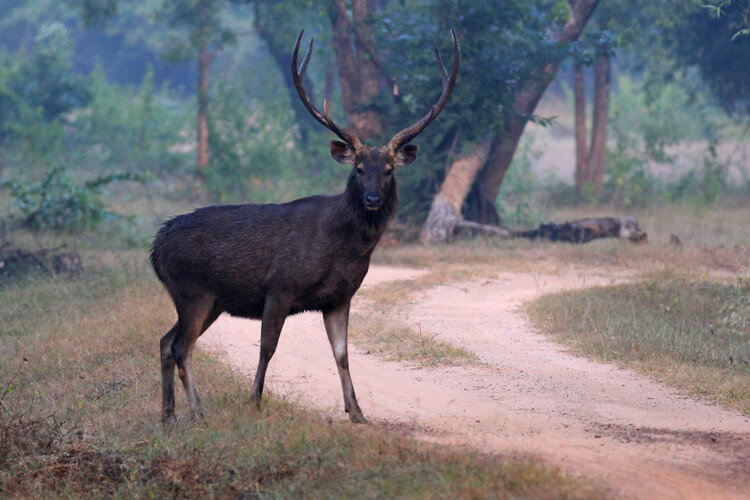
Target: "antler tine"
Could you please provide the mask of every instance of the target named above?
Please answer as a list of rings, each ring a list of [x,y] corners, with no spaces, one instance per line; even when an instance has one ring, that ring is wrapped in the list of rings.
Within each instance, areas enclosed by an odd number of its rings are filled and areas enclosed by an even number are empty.
[[[327,128],[333,132],[355,149],[361,147],[361,143],[357,136],[338,126],[328,115],[326,102],[324,102],[324,110],[325,114],[323,114],[316,108],[307,95],[302,82],[305,73],[312,53],[313,45],[313,40],[311,40],[308,52],[303,60],[302,65],[298,67],[298,53],[304,30],[299,33],[292,56],[292,75],[294,83],[301,100],[306,108],[314,118]]]
[[[443,88],[444,90],[446,85],[448,81],[448,75],[441,55],[437,46],[438,45],[434,45],[434,50],[435,56],[440,68],[442,79]]]
[[[308,50],[298,72],[300,80],[304,79],[305,73],[313,51],[314,39],[311,38]],[[301,36],[302,32],[300,35]]]
[[[429,112],[421,119],[412,125],[406,128],[394,136],[387,146],[393,151],[412,140],[415,137],[440,113],[446,104],[452,92],[457,76],[460,63],[460,50],[458,40],[454,31],[455,30],[451,30],[454,47],[454,61],[452,71],[449,77],[438,49],[435,46],[435,54],[440,69],[443,89],[441,95],[436,104],[431,107]]]

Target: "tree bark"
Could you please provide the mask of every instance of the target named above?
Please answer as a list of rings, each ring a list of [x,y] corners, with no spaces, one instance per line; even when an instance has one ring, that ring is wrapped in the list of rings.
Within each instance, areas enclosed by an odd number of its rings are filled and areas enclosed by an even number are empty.
[[[363,140],[384,137],[385,128],[379,113],[369,105],[381,92],[381,76],[376,59],[372,54],[374,45],[374,26],[371,20],[372,15],[379,4],[369,0],[352,0],[351,5],[352,19],[348,18],[346,0],[333,0],[329,12],[333,33],[333,45],[339,77],[343,106],[349,129]]]
[[[573,71],[574,89],[574,108],[576,151],[576,160],[575,187],[577,194],[581,195],[583,187],[588,179],[588,151],[586,127],[586,97],[583,65],[575,64]]]
[[[420,241],[424,244],[438,243],[450,241],[458,224],[462,220],[461,213],[462,206],[474,182],[479,171],[486,162],[494,136],[493,132],[488,132],[471,153],[459,157],[452,163],[439,192],[434,199],[420,235]]]
[[[196,167],[198,178],[206,179],[205,171],[208,166],[209,161],[208,138],[208,129],[207,125],[208,115],[208,86],[209,70],[212,59],[212,55],[205,46],[199,53],[198,58],[197,121],[197,146]]]
[[[500,221],[500,218],[494,204],[527,122],[545,91],[556,75],[561,61],[556,61],[539,68],[530,79],[522,85],[513,102],[512,111],[500,125],[496,140],[492,143],[487,160],[475,181],[478,185],[470,191],[477,199],[468,205],[479,207],[479,210],[471,210],[467,215],[470,219],[480,223]],[[571,42],[577,40],[600,0],[571,0],[571,14],[569,19],[561,29],[553,35],[554,40],[561,43]],[[447,214],[448,204],[444,195],[445,181],[435,198],[423,230],[429,237],[423,238],[423,242],[449,241],[453,234],[446,231],[450,224],[442,224],[442,231],[433,231],[435,217],[439,214]],[[446,181],[454,175],[449,171],[446,177]],[[459,205],[463,205],[463,199]]]
[[[606,147],[608,127],[610,89],[611,85],[611,63],[609,54],[601,52],[596,55],[594,70],[595,82],[591,150],[588,160],[588,172],[587,181],[591,182],[594,187],[594,194],[599,194],[602,188],[606,156]]]

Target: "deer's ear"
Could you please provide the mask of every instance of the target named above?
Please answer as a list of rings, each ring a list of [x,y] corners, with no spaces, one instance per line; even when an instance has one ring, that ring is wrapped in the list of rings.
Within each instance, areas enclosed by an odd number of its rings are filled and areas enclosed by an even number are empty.
[[[401,147],[396,151],[395,158],[395,167],[404,166],[408,165],[412,163],[416,160],[417,156],[418,146],[414,145],[406,145]]]
[[[332,157],[338,162],[344,164],[354,164],[354,160],[355,156],[354,152],[351,146],[343,142],[334,140],[330,144],[330,152]]]

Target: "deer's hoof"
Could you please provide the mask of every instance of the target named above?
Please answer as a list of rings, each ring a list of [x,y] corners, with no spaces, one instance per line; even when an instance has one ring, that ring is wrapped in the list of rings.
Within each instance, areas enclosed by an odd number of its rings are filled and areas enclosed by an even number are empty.
[[[349,416],[351,422],[354,423],[363,424],[367,424],[368,422],[366,418],[360,413],[350,413]]]
[[[165,428],[171,427],[175,424],[177,420],[173,410],[172,412],[163,412],[162,414],[161,421]]]
[[[251,393],[248,403],[249,404],[257,410],[260,411],[261,407],[261,397]]]

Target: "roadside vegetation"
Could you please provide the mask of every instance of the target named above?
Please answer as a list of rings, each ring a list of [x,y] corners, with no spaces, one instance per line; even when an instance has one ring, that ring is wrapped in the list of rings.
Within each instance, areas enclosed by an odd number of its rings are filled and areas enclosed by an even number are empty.
[[[2,287],[0,306],[0,497],[56,496],[71,497],[138,496],[265,496],[327,498],[344,496],[373,497],[568,497],[583,498],[600,496],[595,490],[548,467],[525,458],[483,455],[465,450],[452,450],[412,440],[406,430],[389,430],[376,425],[356,426],[316,414],[292,403],[268,397],[262,411],[247,411],[248,382],[215,358],[198,352],[197,366],[207,413],[206,421],[190,421],[183,412],[175,428],[165,431],[159,422],[159,385],[157,341],[173,320],[169,300],[141,258],[124,259],[115,267],[89,271],[76,279],[38,277]],[[178,391],[178,411],[187,407],[182,392]]]
[[[738,278],[732,283],[709,281],[690,275],[661,274],[636,283],[571,291],[544,296],[527,307],[530,318],[542,331],[568,346],[575,352],[606,362],[614,362],[647,374],[685,391],[750,415],[750,286],[747,279]]]

